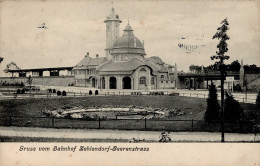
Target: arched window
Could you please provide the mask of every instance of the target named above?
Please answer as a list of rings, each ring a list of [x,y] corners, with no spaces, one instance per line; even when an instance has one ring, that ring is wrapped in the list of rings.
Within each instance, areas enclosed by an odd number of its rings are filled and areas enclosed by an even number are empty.
[[[154,77],[152,77],[151,80],[151,84],[154,85],[155,83]]]
[[[145,68],[141,68],[140,71],[142,72],[146,72],[146,69]]]
[[[161,75],[160,78],[163,79],[164,79],[164,75]]]
[[[124,55],[124,61],[127,61],[128,60],[128,56],[126,55]]]
[[[146,78],[144,77],[140,77],[139,83],[142,84],[146,84]]]

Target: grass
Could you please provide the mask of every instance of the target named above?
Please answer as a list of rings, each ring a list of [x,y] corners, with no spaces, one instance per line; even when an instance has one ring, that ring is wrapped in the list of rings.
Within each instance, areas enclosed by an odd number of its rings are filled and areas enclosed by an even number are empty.
[[[21,118],[15,117],[12,118],[12,125],[17,126],[44,127],[67,128],[84,128],[95,129],[99,128],[106,129],[114,129],[137,130],[145,130],[145,120],[108,120],[99,122],[97,121],[88,121],[85,119],[54,119],[54,121],[49,117],[35,119],[29,117],[39,117],[44,116],[41,110],[44,108],[57,108],[67,106],[76,106],[89,107],[110,105],[111,106],[124,106],[135,105],[141,107],[146,107],[161,108],[165,107],[171,109],[179,109],[185,114],[180,116],[172,116],[166,119],[169,120],[181,120],[179,121],[159,121],[155,119],[147,120],[146,126],[146,130],[155,130],[162,131],[160,130],[179,131],[191,131],[192,127],[191,121],[180,121],[183,120],[189,120],[194,119],[199,121],[193,121],[193,127],[194,131],[219,131],[220,129],[219,123],[209,124],[204,122],[203,119],[204,113],[206,109],[206,101],[205,99],[174,96],[163,96],[91,96],[79,98],[68,97],[66,98],[51,98],[37,99],[37,98],[13,100],[4,100],[0,101],[0,124],[5,126],[10,124],[10,120],[8,117],[4,118],[4,116],[21,116]],[[246,120],[259,118],[259,114],[256,109],[256,105],[241,103],[242,108],[245,110],[245,118]],[[234,131],[241,132],[248,131],[248,126],[245,124],[227,124],[227,131]]]
[[[185,112],[185,116],[177,116],[172,118],[177,119],[190,119],[194,118],[195,119],[199,119],[203,118],[203,115],[206,108],[206,103],[205,99],[190,98],[186,97],[166,96],[90,96],[92,97],[72,98],[74,97],[62,98],[53,98],[37,99],[33,98],[29,99],[11,100],[4,100],[0,101],[0,116],[11,116],[9,115],[18,116],[42,116],[41,110],[46,107],[47,109],[52,108],[57,108],[65,106],[81,106],[85,108],[87,107],[102,106],[106,105],[117,106],[123,106],[134,105],[143,107],[147,107],[162,108],[162,107],[171,108],[181,109],[181,111]]]

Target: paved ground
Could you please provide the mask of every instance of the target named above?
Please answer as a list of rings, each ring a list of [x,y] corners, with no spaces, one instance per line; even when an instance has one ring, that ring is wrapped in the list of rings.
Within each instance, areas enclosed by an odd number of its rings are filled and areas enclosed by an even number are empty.
[[[114,130],[95,130],[83,129],[85,130],[77,129],[54,129],[40,128],[18,127],[0,127],[0,136],[4,136],[33,137],[37,137],[42,138],[40,137],[51,138],[69,138],[92,139],[125,139],[129,140],[133,138],[138,139],[144,139],[148,141],[159,141],[160,132],[156,131],[136,131]],[[220,142],[221,138],[221,133],[199,132],[171,132],[170,136],[173,142]],[[260,134],[256,135],[252,134],[225,133],[225,142],[247,142],[260,141]]]
[[[185,89],[163,89],[159,90],[151,90],[154,91],[164,91],[166,95],[172,92],[177,92],[182,96],[200,98],[207,98],[208,96],[208,90],[204,89],[191,90]],[[71,96],[77,95],[74,97],[81,97],[88,96],[89,89],[90,91],[91,89],[93,93],[93,95],[96,89],[91,88],[73,87],[60,87],[50,86],[46,87],[46,86],[41,88],[43,89],[41,90],[51,88],[63,91],[70,92],[66,95]],[[257,95],[256,93],[247,93],[247,94],[239,92],[240,93],[235,92],[237,93],[232,93],[235,99],[241,102],[247,103],[251,103],[255,104]],[[130,90],[98,90],[100,96],[109,95],[130,95],[132,91]],[[35,95],[32,97],[37,98],[58,97],[55,93],[50,96],[46,94],[42,94],[44,95]],[[12,99],[15,97],[12,95],[2,95],[0,91],[0,100],[8,99]],[[17,95],[19,96],[15,99],[19,99],[30,98],[29,94],[27,95]],[[139,91],[145,95],[150,93],[147,91],[136,90],[134,91]],[[220,91],[218,91],[218,98],[220,101]]]

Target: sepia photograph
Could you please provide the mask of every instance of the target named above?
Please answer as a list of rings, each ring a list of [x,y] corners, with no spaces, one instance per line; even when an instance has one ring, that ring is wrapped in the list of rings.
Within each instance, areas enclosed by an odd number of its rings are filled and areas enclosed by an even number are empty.
[[[37,156],[31,164],[48,165],[73,165],[68,159],[74,155],[74,159],[83,160],[81,156],[87,155],[95,158],[96,154],[108,154],[105,159],[107,165],[119,165],[108,160],[112,153],[114,158],[130,160],[122,165],[155,165],[152,160],[144,161],[141,156],[149,158],[153,155],[162,155],[162,163],[156,156],[158,165],[173,165],[161,149],[179,156],[176,165],[259,165],[260,141],[260,1],[256,0],[224,1],[220,0],[204,1],[187,0],[181,1],[160,0],[156,1],[142,0],[137,1],[119,0],[110,1],[96,0],[82,0],[78,1],[68,0],[29,0],[13,1],[1,0],[0,5],[0,161],[0,165],[28,165],[32,158],[27,161],[21,160],[33,154]],[[228,159],[220,162],[220,156],[210,160],[214,152],[199,151],[208,148],[225,152],[221,156],[234,150],[238,152]],[[186,160],[183,152],[193,156],[197,152],[203,154],[200,161],[195,157],[185,164],[181,163]],[[43,158],[36,160],[42,154],[52,157],[50,164]],[[66,158],[68,162],[58,163],[53,156]],[[132,162],[127,154],[133,154],[137,159]],[[14,155],[19,155],[16,160],[5,160]],[[180,148],[184,151],[180,154],[175,150]],[[100,163],[89,163],[89,165],[100,165]],[[5,149],[12,150],[9,154]],[[79,162],[75,165],[85,165]]]

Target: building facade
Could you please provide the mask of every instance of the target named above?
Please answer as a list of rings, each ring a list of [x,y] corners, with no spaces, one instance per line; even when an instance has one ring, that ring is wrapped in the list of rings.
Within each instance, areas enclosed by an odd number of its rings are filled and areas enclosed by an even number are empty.
[[[175,78],[173,70],[172,71],[173,66],[165,64],[159,57],[153,56],[146,59],[146,55],[143,43],[134,35],[132,27],[128,23],[125,28],[123,35],[119,38],[120,24],[121,22],[113,7],[111,12],[105,21],[106,27],[106,57],[98,57],[98,55],[94,58],[90,57],[89,52],[73,69],[75,76],[75,85],[83,87],[93,87],[103,89],[122,89],[141,90],[164,89],[175,88]]]

